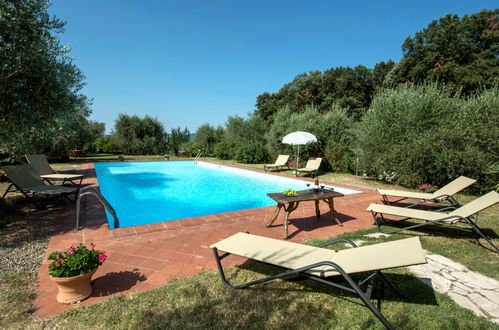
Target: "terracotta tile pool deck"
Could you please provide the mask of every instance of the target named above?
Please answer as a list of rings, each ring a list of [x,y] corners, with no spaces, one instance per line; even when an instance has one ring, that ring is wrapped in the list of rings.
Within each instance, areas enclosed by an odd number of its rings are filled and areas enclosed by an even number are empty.
[[[147,290],[164,284],[171,279],[179,278],[208,270],[217,270],[210,245],[237,232],[249,232],[253,234],[282,239],[283,231],[283,211],[272,227],[267,228],[263,225],[272,215],[275,210],[274,206],[232,212],[109,230],[104,209],[93,197],[82,199],[82,214],[81,223],[85,228],[75,233],[75,206],[68,204],[66,213],[59,219],[49,243],[41,266],[38,272],[37,295],[35,302],[35,316],[48,317],[81,305],[86,305],[107,299],[114,294],[122,294]],[[361,193],[335,198],[335,205],[337,216],[344,225],[340,226],[329,219],[327,205],[321,205],[321,219],[316,218],[313,202],[301,203],[299,208],[290,215],[289,240],[299,242],[309,238],[330,238],[348,232],[371,228],[373,224],[371,215],[365,210],[370,203],[380,202],[380,197],[375,190],[369,190],[353,187]],[[73,305],[64,305],[56,302],[57,285],[49,279],[47,257],[52,251],[64,249],[79,242],[96,244],[96,248],[105,252],[108,258],[93,276],[94,291],[92,296],[79,304]],[[80,165],[79,170],[85,174],[84,184],[98,185],[93,163]],[[235,265],[243,263],[246,259],[241,257],[231,256],[224,260],[224,264]],[[331,183],[337,186],[352,187]]]

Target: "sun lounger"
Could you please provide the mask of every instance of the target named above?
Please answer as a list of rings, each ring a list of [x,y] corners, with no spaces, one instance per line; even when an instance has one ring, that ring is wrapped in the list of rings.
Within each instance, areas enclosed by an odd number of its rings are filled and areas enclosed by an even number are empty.
[[[304,168],[300,168],[295,170],[295,175],[298,176],[303,173],[307,174],[311,174],[313,178],[314,177],[317,176],[318,171],[322,161],[322,158],[317,158],[311,157],[307,162],[305,167]]]
[[[288,155],[279,155],[277,159],[274,164],[265,164],[264,166],[264,170],[267,171],[274,169],[276,170],[280,170],[281,168],[286,166],[289,169],[288,161],[290,156]]]
[[[484,195],[467,204],[462,206],[447,214],[441,212],[431,211],[377,204],[372,204],[367,208],[372,214],[379,231],[388,234],[410,229],[417,228],[429,224],[440,224],[446,226],[452,226],[453,228],[470,232],[473,231],[486,240],[493,246],[496,251],[499,251],[490,238],[480,229],[476,223],[479,212],[499,202],[499,193],[492,191]],[[385,223],[391,223],[405,220],[408,218],[425,220],[425,222],[412,225],[399,229],[388,231],[382,231],[381,226]],[[385,214],[393,215],[406,218],[401,220],[387,221],[384,217]],[[470,228],[462,228],[454,225],[459,222],[469,225]]]
[[[52,169],[45,155],[41,154],[38,155],[25,155],[26,158],[30,166],[39,174],[41,178],[48,181],[53,180],[62,180],[64,185],[65,182],[69,182],[76,186],[80,186],[84,175],[80,174],[59,173]],[[79,183],[74,183],[76,182],[72,180],[79,180]]]
[[[448,201],[451,205],[459,207],[460,205],[452,196],[476,182],[476,180],[462,176],[459,177],[436,191],[432,193],[415,192],[395,190],[377,189],[378,193],[382,196],[384,202],[387,204],[395,203],[408,198],[422,200],[422,202],[437,202]],[[402,197],[394,202],[389,201],[388,196]],[[407,206],[412,207],[422,203],[417,203]]]
[[[79,188],[48,184],[32,169],[30,165],[24,164],[26,165],[20,165],[6,166],[1,168],[11,182],[7,189],[2,196],[3,199],[10,192],[19,191],[34,204],[39,208],[43,207],[33,199],[33,195],[40,194],[45,196],[48,198],[61,196],[65,196],[67,198],[68,195],[75,194],[75,198],[79,191]],[[73,202],[75,201],[68,198],[68,200]]]
[[[394,329],[377,307],[373,305],[370,299],[374,277],[379,277],[384,281],[399,295],[403,296],[398,287],[387,278],[380,270],[426,263],[422,248],[418,237],[360,247],[356,247],[354,243],[345,239],[338,239],[316,247],[243,233],[238,233],[210,246],[213,250],[219,273],[224,284],[229,288],[240,289],[291,275],[298,275],[356,294],[378,319],[389,329]],[[221,264],[221,260],[231,254],[234,254],[287,269],[279,274],[238,285],[231,284],[226,278]],[[322,248],[338,242],[348,243],[355,248],[338,251]],[[369,276],[358,284],[351,278],[349,274],[369,272]],[[347,283],[338,284],[337,278],[344,279]],[[366,291],[361,290],[361,286],[367,286]],[[224,252],[221,256],[218,251]]]

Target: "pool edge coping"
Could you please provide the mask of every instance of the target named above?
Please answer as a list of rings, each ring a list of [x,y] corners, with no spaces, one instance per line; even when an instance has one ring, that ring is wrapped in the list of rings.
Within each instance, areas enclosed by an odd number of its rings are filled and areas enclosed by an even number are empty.
[[[255,209],[274,208],[275,205],[268,206],[213,214],[194,217],[171,220],[120,228],[110,229],[108,222],[107,215],[104,213],[103,219],[106,221],[93,226],[86,227],[81,230],[85,240],[96,241],[126,237],[141,234],[145,234],[173,230],[185,227],[190,227],[204,225],[208,223],[216,223],[221,222],[228,218],[237,218],[250,215],[254,215]],[[314,182],[315,178],[295,177],[283,174],[233,165],[204,160],[197,161],[245,170],[287,178],[310,182]],[[358,187],[354,189],[350,186],[334,183],[330,181],[323,181],[325,183],[348,189],[360,191],[358,192],[343,196],[349,199],[357,197],[363,193],[372,193],[374,190]],[[94,164],[99,162],[81,163],[79,167],[83,165],[90,166],[86,169],[94,171],[96,182],[94,187],[100,190],[99,182]],[[91,235],[96,233],[99,232],[99,235]],[[106,232],[101,231],[105,228]],[[144,163],[149,161],[140,161]],[[153,161],[158,163],[158,160]]]

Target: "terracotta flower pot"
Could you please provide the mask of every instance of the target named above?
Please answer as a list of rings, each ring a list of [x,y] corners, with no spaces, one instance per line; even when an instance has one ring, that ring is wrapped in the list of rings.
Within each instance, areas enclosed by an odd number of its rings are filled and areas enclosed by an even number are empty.
[[[96,267],[93,271],[82,275],[71,277],[62,278],[60,277],[50,277],[53,281],[57,283],[58,287],[57,301],[61,303],[68,304],[81,301],[89,297],[92,293],[93,289],[91,285],[91,278],[97,269]]]

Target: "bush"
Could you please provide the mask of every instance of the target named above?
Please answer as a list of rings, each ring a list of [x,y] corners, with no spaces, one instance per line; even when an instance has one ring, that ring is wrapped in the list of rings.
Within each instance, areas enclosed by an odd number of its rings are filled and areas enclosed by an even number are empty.
[[[247,141],[239,145],[235,155],[236,160],[242,163],[252,164],[265,162],[268,158],[268,155],[264,145],[255,141]]]
[[[456,95],[451,97],[441,88],[433,83],[426,85],[402,87],[384,92],[375,97],[370,108],[356,131],[358,154],[363,168],[366,173],[381,179],[411,186],[427,183],[442,185],[461,175],[468,176],[479,180],[479,184],[473,187],[484,187],[492,184],[491,174],[485,174],[491,163],[497,162],[498,152],[497,142],[499,138],[496,125],[499,119],[499,97],[496,89],[485,92],[479,96],[463,99]]]
[[[188,156],[191,157],[195,157],[199,152],[203,153],[203,155],[206,155],[207,153],[206,149],[198,144],[197,143],[193,143],[187,147],[186,151]]]
[[[110,153],[115,153],[120,151],[117,143],[113,136],[106,136],[99,138],[93,143],[95,150],[100,150],[101,152]]]
[[[232,144],[225,141],[221,141],[223,142],[218,143],[215,148],[215,154],[217,158],[224,160],[228,160],[233,158],[233,150],[234,146]]]
[[[352,129],[354,124],[354,120],[348,116],[346,110],[334,104],[330,111],[325,114],[321,114],[314,106],[307,106],[302,113],[294,113],[288,108],[284,108],[280,110],[275,114],[273,123],[267,136],[268,144],[268,149],[273,156],[283,153],[294,155],[295,151],[292,146],[281,143],[283,137],[288,134],[295,131],[306,131],[314,134],[317,138],[317,143],[311,143],[300,147],[300,159],[305,161],[309,157],[323,157],[325,161],[325,166],[337,172],[344,172],[352,170],[353,166],[353,152],[351,149],[351,143],[353,134]],[[299,164],[303,164],[301,160]]]

